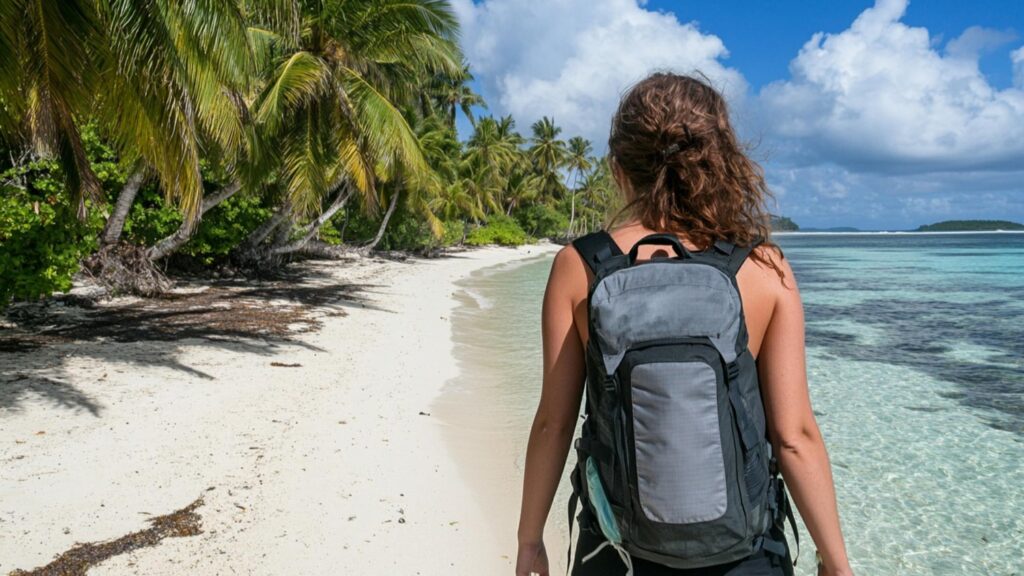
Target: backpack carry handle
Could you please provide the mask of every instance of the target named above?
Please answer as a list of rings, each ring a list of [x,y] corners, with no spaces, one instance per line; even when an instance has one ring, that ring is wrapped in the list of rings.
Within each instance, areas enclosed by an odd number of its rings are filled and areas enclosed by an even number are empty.
[[[677,255],[682,258],[692,258],[693,256],[691,252],[685,248],[678,238],[672,234],[661,233],[659,234],[652,234],[645,237],[635,243],[629,253],[629,261],[631,265],[635,263],[638,254],[638,250],[641,245],[668,245],[673,247]]]

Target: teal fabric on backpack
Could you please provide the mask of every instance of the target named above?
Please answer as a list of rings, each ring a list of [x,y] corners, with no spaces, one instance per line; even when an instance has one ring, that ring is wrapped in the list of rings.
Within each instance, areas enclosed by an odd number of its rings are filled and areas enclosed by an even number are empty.
[[[621,545],[622,539],[618,526],[598,474],[597,469],[592,458],[588,458],[586,464],[586,472],[587,486],[590,502],[593,507],[600,529],[605,538],[614,545]]]

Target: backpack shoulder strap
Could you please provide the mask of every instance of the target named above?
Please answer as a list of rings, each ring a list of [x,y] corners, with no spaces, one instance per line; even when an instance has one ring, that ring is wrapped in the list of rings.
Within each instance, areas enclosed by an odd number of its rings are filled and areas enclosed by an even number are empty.
[[[751,252],[759,245],[764,242],[764,238],[760,237],[756,237],[753,242],[746,246],[736,246],[728,242],[720,240],[715,243],[715,249],[723,252],[727,259],[728,269],[733,276],[736,275]]]
[[[601,230],[575,239],[572,243],[592,272],[596,275],[603,263],[615,256],[622,256],[622,252],[607,231]]]

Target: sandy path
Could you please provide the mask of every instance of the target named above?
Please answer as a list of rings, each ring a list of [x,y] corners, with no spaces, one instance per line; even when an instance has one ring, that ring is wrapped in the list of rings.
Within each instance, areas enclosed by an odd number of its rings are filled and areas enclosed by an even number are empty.
[[[320,283],[360,285],[343,316],[325,316],[323,329],[288,342],[195,340],[129,343],[90,342],[0,354],[0,386],[5,386],[0,404],[0,574],[41,566],[76,543],[115,538],[146,527],[146,517],[173,512],[203,495],[203,535],[168,539],[157,546],[116,557],[93,569],[89,574],[492,574],[509,572],[508,544],[497,542],[476,499],[470,494],[445,442],[439,420],[426,412],[446,381],[457,374],[452,354],[450,319],[456,282],[478,269],[555,250],[551,245],[515,249],[489,248],[443,259],[405,263],[362,261],[353,265],[317,264]],[[275,368],[271,362],[301,365]]]

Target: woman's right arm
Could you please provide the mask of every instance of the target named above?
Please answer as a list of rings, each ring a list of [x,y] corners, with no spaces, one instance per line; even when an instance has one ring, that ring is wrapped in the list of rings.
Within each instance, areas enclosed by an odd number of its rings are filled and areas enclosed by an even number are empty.
[[[769,436],[776,450],[779,466],[799,511],[822,557],[823,569],[818,573],[832,576],[852,575],[845,548],[838,515],[832,474],[826,449],[811,407],[806,376],[804,321],[803,307],[792,271],[785,259],[775,258],[785,274],[785,282],[779,288],[773,312],[758,355],[758,367],[768,421]]]

